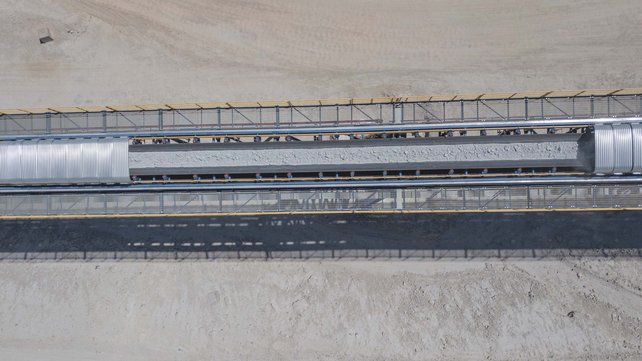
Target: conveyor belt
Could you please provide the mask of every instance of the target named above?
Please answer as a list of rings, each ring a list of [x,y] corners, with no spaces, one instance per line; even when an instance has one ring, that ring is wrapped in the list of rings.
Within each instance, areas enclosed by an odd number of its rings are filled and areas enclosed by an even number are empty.
[[[184,175],[273,173],[297,172],[302,173],[327,172],[405,170],[474,169],[561,168],[569,168],[590,172],[592,168],[592,136],[588,134],[541,134],[517,136],[476,136],[456,137],[358,140],[353,141],[248,143],[208,143],[186,144],[144,145],[131,146],[129,156],[130,174],[135,175]]]

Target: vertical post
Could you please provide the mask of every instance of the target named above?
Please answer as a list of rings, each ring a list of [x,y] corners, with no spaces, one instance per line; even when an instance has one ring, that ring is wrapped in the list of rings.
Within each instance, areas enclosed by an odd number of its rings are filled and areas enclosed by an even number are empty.
[[[505,208],[512,208],[512,193],[510,189],[511,188],[506,187],[505,190],[508,194],[508,207]]]
[[[506,99],[506,104],[507,116],[507,120],[510,120],[510,99]]]
[[[402,122],[403,116],[403,110],[402,105],[398,103],[394,103],[393,106],[393,123],[397,124]]]
[[[219,130],[221,127],[221,109],[219,108],[217,108],[217,123]]]
[[[51,134],[51,114],[49,113],[45,113],[45,120],[46,134]]]
[[[546,98],[542,97],[540,102],[541,114],[541,118],[542,120],[545,119],[544,112],[544,103],[545,99]]]
[[[460,100],[460,118],[462,122],[465,120],[464,113],[464,101],[462,100]]]
[[[477,99],[476,102],[476,121],[480,121],[479,116],[479,99]]]
[[[280,127],[280,107],[277,105],[275,108],[275,125],[276,127]]]
[[[106,132],[107,132],[107,113],[106,111],[102,111],[101,113],[102,117],[102,123],[103,131]]]
[[[396,189],[395,200],[395,209],[398,210],[403,210],[404,208],[404,194],[403,189]]]
[[[339,114],[340,110],[338,104],[336,107],[336,125],[338,126],[340,123],[340,116]]]
[[[595,96],[591,95],[589,100],[590,102],[590,114],[591,118],[593,118],[595,117],[594,108],[594,97]]]
[[[163,111],[159,109],[158,112],[158,129],[162,131],[163,129]]]
[[[524,99],[525,118],[525,120],[529,121],[528,110],[528,99],[526,96]]]
[[[446,119],[446,113],[445,100],[444,102],[443,100],[442,105],[443,113],[442,111],[443,116],[443,120],[445,123]]]
[[[607,95],[607,117],[610,117],[610,100],[611,96],[609,95]]]
[[[289,108],[290,112],[290,126],[293,126],[293,108],[291,107]]]
[[[571,98],[572,106],[572,118],[574,119],[576,118],[575,113],[575,97],[573,97]]]

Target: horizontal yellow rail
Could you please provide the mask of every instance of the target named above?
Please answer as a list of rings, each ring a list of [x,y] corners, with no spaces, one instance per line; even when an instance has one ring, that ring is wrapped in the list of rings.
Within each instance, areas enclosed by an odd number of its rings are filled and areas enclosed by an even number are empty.
[[[535,91],[492,93],[453,94],[441,95],[386,97],[322,99],[312,100],[271,100],[249,101],[215,102],[173,103],[95,106],[74,106],[30,108],[0,109],[0,115],[38,114],[51,113],[115,111],[167,110],[176,110],[214,108],[274,107],[333,105],[369,104],[390,103],[444,101],[499,99],[556,97],[591,96],[622,95],[629,95],[642,94],[642,88],[619,88],[617,89],[594,89],[572,90]]]
[[[445,209],[439,210],[399,210],[395,209],[387,210],[320,210],[298,211],[277,211],[255,212],[231,212],[189,213],[182,213],[160,214],[156,213],[138,214],[134,213],[128,214],[104,214],[72,215],[68,214],[60,215],[35,215],[13,216],[0,216],[0,220],[35,220],[58,219],[94,219],[117,218],[145,218],[168,217],[210,217],[233,216],[260,216],[283,215],[329,215],[352,214],[433,214],[456,213],[502,213],[535,212],[587,212],[626,211],[642,211],[642,208],[630,207],[623,207],[619,208],[611,207],[605,207],[601,208],[521,208],[499,209],[457,209],[449,210]]]

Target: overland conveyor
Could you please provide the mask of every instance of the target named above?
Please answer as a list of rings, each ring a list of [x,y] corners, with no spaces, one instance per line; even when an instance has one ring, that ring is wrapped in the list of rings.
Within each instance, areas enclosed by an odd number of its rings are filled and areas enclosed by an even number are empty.
[[[423,171],[446,170],[486,170],[562,169],[589,174],[636,174],[642,172],[642,126],[639,118],[600,119],[546,121],[531,123],[558,128],[569,127],[571,122],[594,125],[581,130],[585,133],[501,135],[488,136],[474,135],[385,139],[355,139],[351,141],[251,142],[226,143],[130,144],[129,138],[94,138],[21,140],[0,142],[0,183],[7,185],[101,184],[128,183],[143,176],[168,182],[173,176],[192,175],[195,182],[204,177],[240,174],[270,174],[285,173],[289,175],[330,172],[366,172],[413,171],[420,175]],[[503,122],[503,129],[518,129],[524,122]]]
[[[315,214],[576,211],[642,210],[642,116],[642,89],[636,89],[593,90],[394,98],[380,98],[308,101],[204,103],[0,110],[0,219],[45,219],[76,218],[294,215]],[[246,159],[252,152],[260,154],[250,168],[240,169],[240,162],[189,164],[180,160],[169,167],[130,161],[130,157],[148,152],[160,159],[174,151],[191,153],[220,151]],[[267,149],[295,154],[307,151],[307,163],[275,165],[274,156],[261,164]],[[324,161],[323,148],[342,152],[346,149],[362,149],[347,159]],[[473,149],[477,147],[508,147],[492,157]],[[374,163],[358,154],[376,148],[380,156]],[[562,146],[541,152],[532,147],[547,141]],[[421,151],[409,152],[413,147],[427,148]],[[195,174],[204,172],[226,172],[222,174]],[[444,146],[440,154],[433,151]]]
[[[278,142],[270,143],[269,147],[295,147],[295,155],[303,147],[340,146],[348,149],[360,145],[386,144],[447,146],[460,149],[462,145],[499,142],[504,146],[525,149],[546,139],[563,144],[572,150],[560,156],[584,154],[576,159],[589,168],[565,177],[553,172],[546,176],[533,176],[520,173],[505,177],[495,175],[466,177],[457,176],[426,180],[422,174],[415,179],[386,179],[365,181],[355,179],[303,181],[274,181],[236,182],[225,180],[195,180],[189,183],[177,183],[165,178],[160,183],[140,184],[131,180],[130,149],[149,149],[158,154],[176,148],[215,148],[226,151],[263,146],[267,143],[168,144],[132,145],[128,138],[77,139],[0,142],[0,175],[6,186],[0,186],[0,219],[46,219],[240,216],[373,213],[377,214],[483,212],[601,211],[642,210],[642,180],[640,176],[642,141],[637,123],[595,124],[584,133],[490,136],[466,136],[335,141]],[[553,146],[548,154],[554,156],[558,149]],[[386,156],[377,167],[386,167]],[[459,159],[461,166],[475,166]],[[496,164],[503,167],[525,163]]]
[[[129,148],[129,160],[130,174],[135,177],[170,175],[187,175],[284,174],[354,172],[409,171],[506,169],[529,168],[561,168],[587,172],[592,172],[594,147],[591,134],[540,134],[517,136],[470,136],[398,139],[371,139],[350,141],[294,142],[263,142],[176,144],[134,145]]]

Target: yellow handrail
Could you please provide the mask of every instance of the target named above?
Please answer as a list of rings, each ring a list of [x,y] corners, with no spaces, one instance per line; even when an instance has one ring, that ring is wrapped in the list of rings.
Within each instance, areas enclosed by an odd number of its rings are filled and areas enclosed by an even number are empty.
[[[508,99],[554,97],[595,96],[620,95],[629,95],[642,94],[642,88],[621,88],[617,89],[593,89],[571,90],[535,91],[492,93],[452,94],[440,95],[387,97],[318,99],[312,100],[271,100],[216,102],[205,102],[153,104],[110,105],[104,106],[89,105],[85,106],[69,106],[38,108],[26,108],[0,109],[0,115],[16,115],[53,113],[115,111],[164,110],[177,110],[211,108],[275,107],[335,105],[370,104],[441,101],[469,101],[489,99]]]

